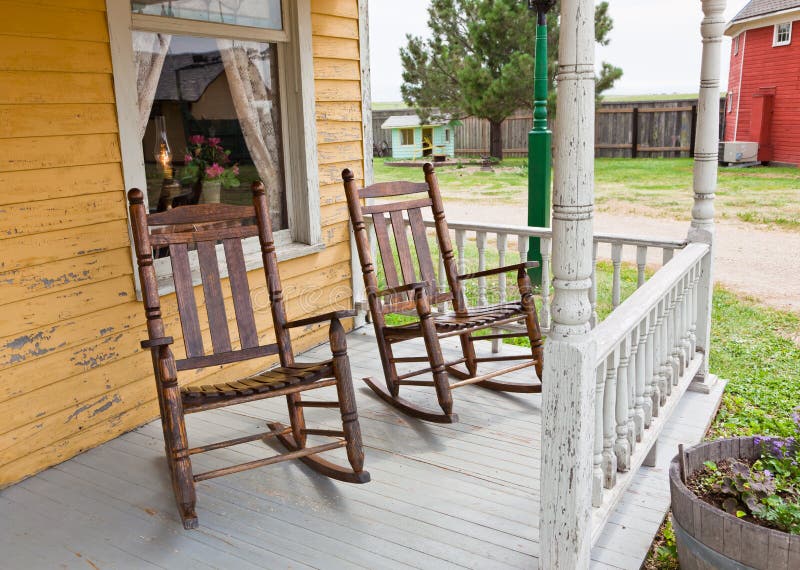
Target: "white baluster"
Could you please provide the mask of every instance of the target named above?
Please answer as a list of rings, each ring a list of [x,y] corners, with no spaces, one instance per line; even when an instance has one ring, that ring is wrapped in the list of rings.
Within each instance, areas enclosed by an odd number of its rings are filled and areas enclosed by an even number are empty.
[[[646,278],[645,271],[646,267],[648,247],[644,246],[637,246],[637,289],[642,286],[645,282]]]
[[[605,489],[611,489],[616,485],[617,459],[613,449],[616,437],[616,420],[617,372],[619,364],[619,350],[617,347],[607,359],[606,376],[603,403],[603,460],[602,464]]]
[[[628,410],[629,396],[628,371],[630,355],[630,340],[626,337],[622,341],[618,349],[619,359],[616,382],[616,402],[615,406],[616,436],[614,444],[614,450],[617,461],[617,469],[622,472],[628,471],[630,467],[630,458],[631,450],[628,438]]]
[[[692,303],[691,299],[693,294],[692,287],[692,279],[693,269],[692,267],[684,278],[685,294],[682,310],[681,341],[681,347],[684,365],[682,375],[691,362],[690,322],[691,308]]]
[[[648,393],[647,358],[648,326],[648,316],[647,314],[638,327],[638,346],[636,364],[636,397],[634,419],[636,430],[636,440],[641,443],[645,427],[649,425],[652,414],[651,410],[652,402]]]
[[[466,274],[466,261],[465,263],[466,255],[466,231],[458,228],[455,232],[456,240],[456,247],[458,251],[458,271],[459,275]]]
[[[659,378],[661,391],[660,396],[660,405],[664,406],[671,391],[672,384],[671,375],[669,336],[669,323],[670,307],[669,294],[664,297],[662,301],[661,336],[660,337],[660,374]]]
[[[520,235],[517,237],[518,249],[520,257],[520,263],[527,261],[528,250],[529,246],[529,240],[528,236]]]
[[[628,391],[627,432],[628,441],[631,454],[634,452],[636,440],[635,407],[637,388],[636,380],[638,345],[638,326],[636,326],[630,334],[630,355],[629,364],[627,370],[628,379],[627,384]]]
[[[662,259],[663,265],[666,265],[674,256],[674,250],[670,248],[664,248],[662,254]]]
[[[621,300],[621,270],[622,248],[622,243],[613,243],[611,251],[612,253],[613,275],[612,288],[612,304],[613,308],[617,308],[620,304]]]
[[[479,230],[476,235],[477,239],[478,259],[478,272],[486,270],[486,261],[485,256],[487,233]],[[487,304],[486,277],[478,277],[478,302],[480,306],[486,306]]]
[[[592,311],[590,322],[592,328],[596,327],[598,323],[597,306],[598,287],[597,286],[597,270],[598,248],[598,242],[593,240],[592,259],[592,284],[589,292]]]
[[[603,490],[603,469],[602,465],[603,461],[603,435],[604,425],[603,418],[604,396],[606,372],[606,363],[602,362],[598,367],[596,371],[595,419],[594,440],[593,473],[593,493],[592,506],[597,507],[602,506]]]
[[[657,308],[652,308],[647,318],[647,342],[645,350],[645,363],[646,367],[645,371],[644,416],[644,426],[649,429],[654,417],[658,415],[658,402],[657,385],[655,374],[655,357]]]
[[[653,337],[652,382],[652,398],[653,402],[652,413],[653,417],[657,417],[659,414],[661,403],[662,386],[661,369],[661,342],[663,317],[661,309],[663,301],[659,301],[656,306]]]
[[[682,295],[681,281],[674,285],[670,295],[670,309],[669,344],[670,358],[669,360],[671,372],[672,385],[675,386],[679,383],[681,367],[679,353],[679,343],[678,328],[680,308],[680,303]]]
[[[497,233],[498,265],[500,267],[504,267],[506,263],[507,233]],[[504,273],[498,276],[498,290],[499,301],[502,303],[506,302],[507,298],[507,282],[507,275]],[[502,339],[492,339],[492,353],[499,353],[502,345]],[[491,332],[501,332],[495,329]]]
[[[550,238],[542,237],[540,242],[542,262],[542,282],[541,286],[542,296],[542,306],[540,318],[542,330],[548,331],[550,327],[550,263],[552,242]]]
[[[695,357],[697,350],[697,328],[700,293],[698,287],[702,274],[702,266],[698,264],[695,268],[693,279],[693,288],[692,303],[690,319],[691,324],[690,327],[691,354],[693,359]]]

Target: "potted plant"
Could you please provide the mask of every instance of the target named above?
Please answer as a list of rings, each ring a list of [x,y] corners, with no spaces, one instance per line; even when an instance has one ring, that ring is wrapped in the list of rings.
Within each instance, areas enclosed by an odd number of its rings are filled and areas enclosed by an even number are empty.
[[[670,466],[673,526],[682,570],[713,568],[749,569],[800,569],[800,426],[800,410],[794,414],[795,436],[784,438],[758,436],[722,439],[703,443],[684,451],[682,447]]]
[[[239,169],[237,164],[230,165],[230,151],[224,149],[221,145],[221,139],[214,137],[207,138],[202,135],[193,135],[189,140],[189,145],[184,159],[185,165],[182,171],[181,182],[193,184],[197,203],[219,203],[221,199],[221,188],[230,188],[237,187],[241,184],[238,179]]]

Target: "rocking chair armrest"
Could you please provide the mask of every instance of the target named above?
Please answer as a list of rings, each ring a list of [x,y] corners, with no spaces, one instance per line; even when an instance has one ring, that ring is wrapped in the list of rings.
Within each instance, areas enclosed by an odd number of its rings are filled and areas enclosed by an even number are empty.
[[[429,284],[426,280],[422,282],[417,282],[380,290],[374,294],[378,297],[382,297],[413,291],[421,290],[425,291]]]
[[[334,311],[306,318],[288,322],[284,326],[284,328],[294,328],[325,322],[347,318],[354,317],[357,315],[357,310],[344,310]]]
[[[140,344],[142,349],[149,349],[162,346],[168,346],[174,343],[173,337],[162,337],[154,339],[149,339],[141,342]]]
[[[458,280],[467,280],[500,274],[515,271],[539,267],[539,262],[533,261],[529,261],[521,263],[473,273],[471,273],[458,276]]]

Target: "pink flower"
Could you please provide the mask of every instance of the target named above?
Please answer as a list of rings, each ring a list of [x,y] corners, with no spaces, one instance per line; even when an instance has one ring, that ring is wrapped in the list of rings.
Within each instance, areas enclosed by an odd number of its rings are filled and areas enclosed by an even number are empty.
[[[207,142],[211,145],[213,146],[217,146],[220,144],[221,140],[220,138],[214,137],[210,137]]]
[[[193,158],[190,154],[186,154],[184,158],[184,163],[188,163],[192,162]]]
[[[238,165],[234,165],[232,168],[234,175],[239,175],[239,169]]]
[[[207,167],[205,172],[207,179],[212,180],[220,177],[224,173],[225,169],[217,163],[213,163],[211,166]]]
[[[206,140],[204,136],[202,135],[192,135],[189,140],[190,144],[203,144]]]

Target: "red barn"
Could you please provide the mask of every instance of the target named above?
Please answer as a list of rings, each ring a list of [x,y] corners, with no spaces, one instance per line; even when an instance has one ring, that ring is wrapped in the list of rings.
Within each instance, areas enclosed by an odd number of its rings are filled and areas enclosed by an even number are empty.
[[[751,141],[759,143],[758,160],[775,164],[800,165],[800,34],[800,25],[795,29],[793,24],[800,21],[800,0],[752,0],[735,16],[726,29],[726,35],[733,37],[728,95],[726,106],[725,141]]]

